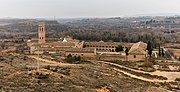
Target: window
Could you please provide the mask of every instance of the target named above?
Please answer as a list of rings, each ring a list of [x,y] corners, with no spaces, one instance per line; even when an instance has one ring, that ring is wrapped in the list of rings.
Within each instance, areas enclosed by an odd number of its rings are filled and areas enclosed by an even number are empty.
[[[82,57],[84,54],[81,54]]]
[[[134,55],[134,58],[136,58],[136,55]]]

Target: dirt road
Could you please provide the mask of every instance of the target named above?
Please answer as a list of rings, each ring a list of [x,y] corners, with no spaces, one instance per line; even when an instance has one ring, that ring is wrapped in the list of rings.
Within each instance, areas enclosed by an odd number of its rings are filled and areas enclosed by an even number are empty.
[[[29,55],[31,56],[27,56],[27,57],[38,60],[41,62],[43,61],[44,62],[57,65],[61,65],[64,66],[62,65],[67,66],[79,66],[83,64],[75,64],[63,63],[54,61],[41,58],[38,58],[40,57]]]
[[[141,73],[149,74],[152,75],[163,76],[168,78],[168,80],[164,80],[154,79],[150,79],[138,76],[132,74],[122,70],[115,68],[113,69],[120,72],[133,78],[139,79],[144,81],[151,82],[173,82],[176,77],[178,78],[179,76],[180,78],[179,74],[180,76],[180,72],[178,73],[176,72],[175,74],[178,76],[174,76],[173,80],[171,76],[165,76],[165,74],[160,72],[159,70],[158,74],[156,70],[156,72],[146,72],[142,71],[129,68],[121,65],[109,62],[101,61],[95,61],[97,62],[111,65],[126,69],[130,70],[134,72]],[[173,74],[172,72],[171,74]]]

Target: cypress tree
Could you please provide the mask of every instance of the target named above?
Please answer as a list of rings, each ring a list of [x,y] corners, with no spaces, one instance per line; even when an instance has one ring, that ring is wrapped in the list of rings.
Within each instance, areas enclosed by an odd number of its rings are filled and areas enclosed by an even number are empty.
[[[163,48],[162,49],[162,56],[164,57],[165,54]]]
[[[161,49],[159,44],[159,48],[157,49],[159,49],[159,53],[158,53],[160,57],[161,55]]]
[[[153,52],[152,44],[149,40],[147,46],[148,53],[151,58],[152,55],[152,50]]]

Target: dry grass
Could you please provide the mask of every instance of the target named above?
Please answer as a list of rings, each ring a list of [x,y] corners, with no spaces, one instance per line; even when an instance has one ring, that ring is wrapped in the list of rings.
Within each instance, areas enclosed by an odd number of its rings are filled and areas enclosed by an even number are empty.
[[[19,92],[50,92],[99,92],[130,92],[134,91],[139,92],[148,92],[148,90],[152,90],[152,92],[163,92],[158,90],[159,89],[156,84],[141,81],[139,80],[133,79],[113,70],[111,66],[105,64],[95,63],[90,63],[86,64],[83,66],[49,66],[51,67],[45,69],[43,65],[40,69],[41,69],[39,73],[43,75],[42,79],[39,79],[38,76],[35,66],[37,62],[33,62],[33,59],[29,59],[28,57],[26,61],[23,60],[21,56],[18,57],[6,55],[2,57],[8,58],[4,61],[0,61],[0,65],[4,66],[0,68],[1,73],[0,78],[0,89],[4,90],[6,92],[6,91]],[[11,66],[9,63],[9,58],[15,58],[13,59],[13,63]],[[47,73],[48,77],[44,77]],[[25,66],[29,66],[30,67],[25,67]],[[53,70],[56,69],[56,71]]]

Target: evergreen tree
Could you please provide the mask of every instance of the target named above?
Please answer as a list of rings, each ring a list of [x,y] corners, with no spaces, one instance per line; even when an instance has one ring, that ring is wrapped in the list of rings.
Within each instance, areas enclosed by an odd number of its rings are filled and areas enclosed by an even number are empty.
[[[152,50],[153,52],[152,44],[149,40],[147,46],[148,53],[151,58],[152,55]]]
[[[78,56],[77,59],[77,61],[81,61],[81,56]]]
[[[130,55],[129,54],[128,51],[129,53],[129,50],[126,46],[125,54],[126,52],[126,56]]]
[[[126,46],[125,54],[126,52],[126,61],[128,61],[128,57],[129,53],[128,54],[129,50]]]
[[[159,48],[159,56],[161,56],[161,51],[160,44],[158,50]]]
[[[67,57],[67,58],[71,58],[72,56],[70,53]]]
[[[165,54],[163,48],[162,49],[162,56],[164,57]]]
[[[123,51],[123,46],[120,45],[116,47],[115,51],[118,52]]]

